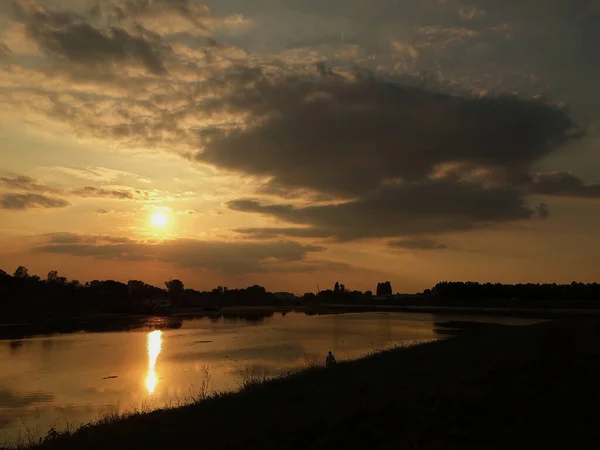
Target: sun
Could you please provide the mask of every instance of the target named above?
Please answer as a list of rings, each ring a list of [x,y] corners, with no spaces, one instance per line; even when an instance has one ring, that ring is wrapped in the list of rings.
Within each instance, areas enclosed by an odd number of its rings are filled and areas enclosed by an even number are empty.
[[[166,226],[168,222],[168,217],[165,213],[161,212],[156,212],[151,216],[151,221],[153,226],[158,228],[162,228]]]

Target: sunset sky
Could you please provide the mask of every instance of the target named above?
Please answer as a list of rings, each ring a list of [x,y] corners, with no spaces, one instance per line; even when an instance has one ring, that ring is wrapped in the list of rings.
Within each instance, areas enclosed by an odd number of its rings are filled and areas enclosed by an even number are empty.
[[[391,280],[394,291],[418,292],[444,279],[504,282],[547,282],[598,281],[600,270],[600,1],[594,0],[60,0],[0,0],[0,267],[11,274],[19,264],[43,277],[54,268],[70,279],[140,279],[159,286],[172,277],[181,279],[187,287],[206,289],[260,284],[273,291],[313,292],[339,281],[349,289],[374,290],[377,281]]]

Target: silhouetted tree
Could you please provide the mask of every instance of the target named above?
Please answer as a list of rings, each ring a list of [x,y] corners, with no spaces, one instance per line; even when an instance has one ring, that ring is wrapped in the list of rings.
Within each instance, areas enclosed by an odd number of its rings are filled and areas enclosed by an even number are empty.
[[[184,290],[184,286],[183,282],[178,279],[175,279],[165,282],[168,294],[177,295],[181,294]]]
[[[391,295],[393,294],[391,284],[389,281],[385,281],[387,282],[382,282],[377,284],[376,296],[380,296]]]
[[[57,284],[63,285],[67,283],[67,279],[68,278],[59,276],[57,271],[55,270],[54,270],[47,273],[47,281],[48,283]]]
[[[21,279],[28,278],[29,276],[28,270],[27,268],[23,266],[19,266],[15,271],[13,277],[16,278]]]
[[[336,293],[338,293],[340,289],[339,282],[338,284],[337,280],[334,286],[333,292]]]

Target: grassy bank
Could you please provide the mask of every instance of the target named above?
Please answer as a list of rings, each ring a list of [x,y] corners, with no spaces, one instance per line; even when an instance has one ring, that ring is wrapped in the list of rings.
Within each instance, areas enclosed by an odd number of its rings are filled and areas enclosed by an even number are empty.
[[[318,449],[323,448],[424,449],[559,448],[563,449],[596,448],[600,435],[598,404],[600,393],[600,326],[595,322],[554,322],[525,327],[501,327],[416,347],[388,351],[356,361],[340,364],[332,369],[314,369],[259,385],[251,385],[239,393],[223,395],[181,408],[138,415],[122,420],[113,420],[44,442],[39,449],[155,449],[200,447],[207,449]]]

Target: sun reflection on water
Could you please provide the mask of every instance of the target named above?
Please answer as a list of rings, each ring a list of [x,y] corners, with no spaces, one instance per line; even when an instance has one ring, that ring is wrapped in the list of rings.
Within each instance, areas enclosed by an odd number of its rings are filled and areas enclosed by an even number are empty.
[[[148,373],[146,380],[146,386],[149,394],[154,393],[157,382],[157,378],[155,370],[156,362],[159,354],[160,354],[162,346],[162,331],[156,330],[148,334],[147,341],[147,350],[149,362]]]

